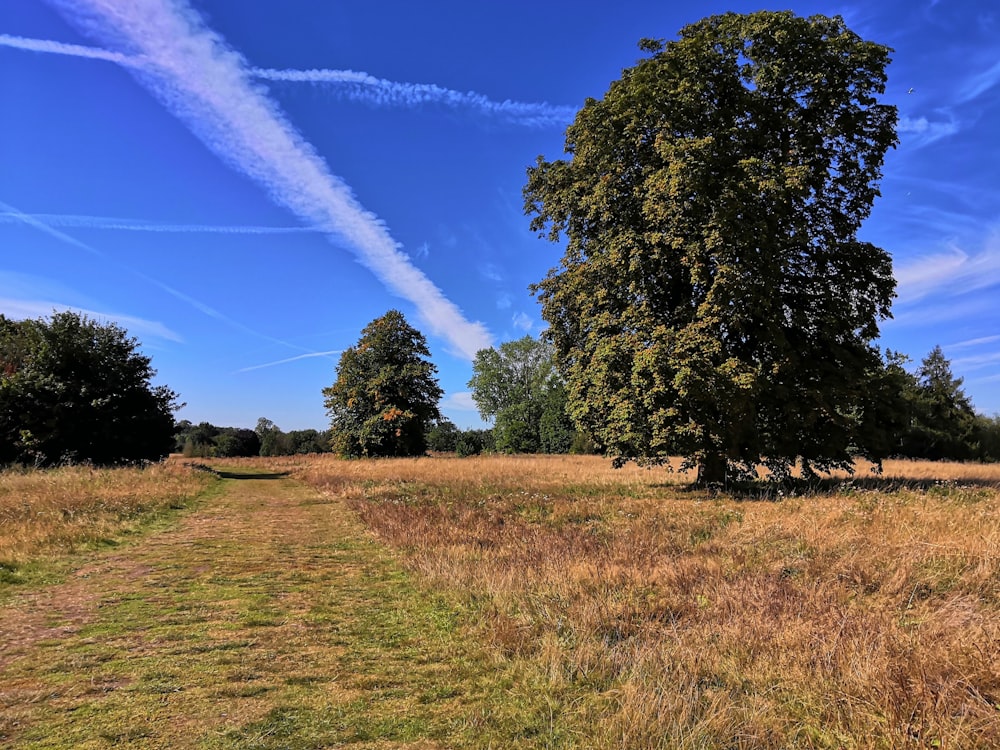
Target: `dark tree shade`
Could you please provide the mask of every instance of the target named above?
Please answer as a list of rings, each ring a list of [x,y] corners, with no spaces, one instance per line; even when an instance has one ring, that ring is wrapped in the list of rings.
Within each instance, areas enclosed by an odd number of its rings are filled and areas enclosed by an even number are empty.
[[[884,88],[889,49],[860,39],[839,18],[800,18],[787,11],[713,16],[683,29],[677,41],[641,43],[651,55],[623,73],[601,100],[589,99],[566,132],[567,160],[544,161],[529,169],[524,203],[534,229],[568,241],[562,263],[535,287],[567,387],[571,417],[620,461],[661,462],[670,454],[684,454],[704,481],[718,481],[764,462],[781,476],[799,456],[815,469],[851,468],[851,449],[880,459],[876,422],[864,413],[869,382],[883,378],[883,361],[872,343],[895,295],[889,254],[856,236],[875,199],[885,152],[895,144],[895,108],[877,102]]]
[[[420,455],[426,451],[425,434],[428,426],[440,417],[437,405],[442,393],[435,376],[436,368],[428,359],[429,353],[424,336],[407,323],[401,312],[393,310],[365,326],[357,345],[344,351],[338,364],[336,383],[323,390],[327,411],[331,419],[331,446],[335,452],[348,456],[401,456]]]
[[[44,465],[70,461],[89,461],[100,465],[159,459],[167,455],[174,444],[174,419],[177,395],[165,386],[153,386],[151,359],[137,351],[138,342],[115,324],[102,324],[72,312],[61,312],[48,319],[13,321],[0,316],[0,461]]]

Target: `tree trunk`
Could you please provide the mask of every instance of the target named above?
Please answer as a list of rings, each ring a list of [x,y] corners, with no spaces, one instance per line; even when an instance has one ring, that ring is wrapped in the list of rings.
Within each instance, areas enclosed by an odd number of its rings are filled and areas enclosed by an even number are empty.
[[[697,485],[701,486],[725,484],[726,480],[727,460],[722,454],[709,452],[702,457],[698,465],[698,473],[696,481]]]

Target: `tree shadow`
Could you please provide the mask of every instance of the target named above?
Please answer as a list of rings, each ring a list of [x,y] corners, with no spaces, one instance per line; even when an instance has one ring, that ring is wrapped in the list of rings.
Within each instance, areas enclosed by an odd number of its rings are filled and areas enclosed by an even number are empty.
[[[915,478],[872,476],[854,477],[824,477],[809,479],[796,478],[780,481],[757,480],[713,485],[700,485],[693,482],[686,485],[653,485],[664,488],[669,487],[683,494],[728,498],[738,501],[780,501],[793,497],[805,497],[836,494],[848,495],[853,492],[876,492],[889,494],[905,490],[919,492],[926,492],[933,489],[941,490],[967,488],[1000,489],[1000,481],[971,476],[952,476],[945,478]]]
[[[225,470],[215,470],[216,475],[223,479],[246,480],[276,480],[289,476],[290,472],[255,473],[245,472],[237,472]]]
[[[217,469],[204,463],[193,462],[189,462],[184,465],[195,470],[200,471],[209,472],[222,479],[245,480],[276,480],[289,476],[291,472],[242,472],[238,471]]]

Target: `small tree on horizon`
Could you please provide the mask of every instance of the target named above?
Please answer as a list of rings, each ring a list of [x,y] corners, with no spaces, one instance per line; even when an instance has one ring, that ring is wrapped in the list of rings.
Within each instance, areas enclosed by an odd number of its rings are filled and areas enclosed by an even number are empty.
[[[366,326],[357,344],[342,353],[337,369],[337,379],[333,385],[323,390],[324,403],[331,420],[331,446],[335,452],[352,457],[401,456],[422,455],[426,450],[426,432],[429,425],[440,418],[438,403],[443,393],[435,376],[436,368],[429,360],[430,355],[424,336],[408,324],[401,311],[391,310]]]

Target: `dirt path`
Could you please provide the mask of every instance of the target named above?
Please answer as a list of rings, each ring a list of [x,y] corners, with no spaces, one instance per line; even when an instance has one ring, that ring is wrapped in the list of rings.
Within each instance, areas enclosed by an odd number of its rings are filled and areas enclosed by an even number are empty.
[[[503,720],[488,705],[499,700],[486,657],[470,651],[449,605],[414,587],[385,551],[368,537],[346,506],[284,477],[224,479],[225,487],[171,527],[111,553],[88,555],[68,582],[20,596],[0,611],[0,745],[5,747],[72,748],[122,747],[431,747],[476,746],[503,731]]]

